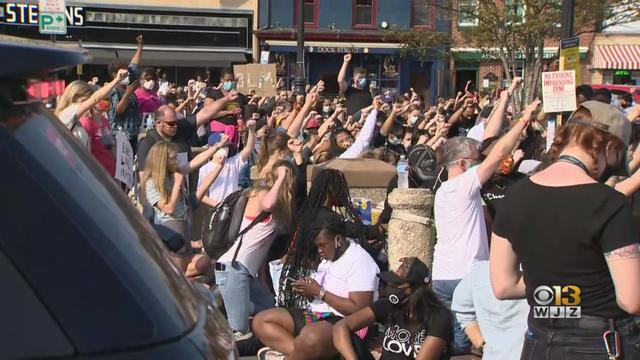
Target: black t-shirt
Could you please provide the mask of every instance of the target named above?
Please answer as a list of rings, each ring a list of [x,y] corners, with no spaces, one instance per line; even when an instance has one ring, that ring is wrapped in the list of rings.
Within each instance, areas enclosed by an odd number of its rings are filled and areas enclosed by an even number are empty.
[[[554,298],[554,287],[577,286],[581,294],[576,295],[573,287],[566,290],[572,295],[562,295],[562,300],[567,299],[565,305],[580,305],[582,314],[611,318],[625,317],[626,313],[617,305],[614,286],[603,254],[637,242],[630,205],[625,197],[614,189],[599,183],[560,187],[539,186],[527,178],[510,187],[493,224],[493,232],[509,241],[522,264],[527,299],[534,312],[539,305],[556,306]],[[536,302],[534,295],[536,289],[540,291]],[[541,286],[549,287],[551,291],[537,288]],[[543,304],[550,297],[549,304]]]
[[[175,136],[173,137],[172,142],[176,149],[177,153],[181,153],[186,152],[190,160],[191,158],[191,148],[189,141],[196,131],[196,115],[177,120],[178,128]],[[137,157],[140,171],[143,171],[148,153],[153,146],[158,142],[164,140],[158,133],[156,129],[153,129],[141,140],[138,146]]]
[[[481,188],[481,195],[492,217],[495,218],[496,213],[499,209],[506,195],[507,189],[518,181],[522,176],[515,172],[508,176],[499,175],[495,175]]]
[[[360,110],[369,106],[372,104],[372,97],[370,91],[367,89],[362,90],[349,86],[344,94],[345,98],[345,102],[347,115],[352,115]]]
[[[449,359],[452,353],[453,318],[450,312],[444,308],[432,311],[426,324],[414,324],[409,322],[400,314],[394,314],[395,312],[404,311],[392,304],[386,299],[382,299],[373,303],[370,307],[374,314],[377,322],[386,326],[386,330],[384,335],[381,360],[398,360],[415,359],[427,337],[430,336],[441,338],[445,341],[446,347],[439,359]]]
[[[245,115],[245,107],[247,103],[246,96],[242,94],[238,94],[237,100],[229,102],[225,104],[224,110],[231,111],[235,111],[240,108],[244,117]],[[215,119],[214,120],[218,122],[222,123],[226,125],[237,125],[237,119],[235,115],[228,115],[223,117]],[[208,96],[212,97],[217,101],[225,96],[222,91],[217,89],[212,89]]]

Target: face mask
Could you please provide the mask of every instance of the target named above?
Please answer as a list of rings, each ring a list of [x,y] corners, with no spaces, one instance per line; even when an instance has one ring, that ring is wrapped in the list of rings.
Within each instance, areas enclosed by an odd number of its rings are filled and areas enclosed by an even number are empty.
[[[403,304],[409,296],[405,293],[405,289],[401,289],[391,285],[388,285],[387,288],[387,296],[390,303],[397,306]]]
[[[409,120],[409,122],[411,125],[415,125],[416,124],[418,120],[418,116],[411,116]]]
[[[389,138],[388,140],[389,144],[394,145],[400,145],[401,143],[401,139],[397,138]]]
[[[357,87],[360,89],[364,89],[366,85],[367,80],[365,79],[367,78],[362,78],[357,81]]]
[[[223,89],[226,91],[230,91],[235,89],[235,83],[232,81],[227,81],[223,83]]]
[[[143,85],[143,88],[149,91],[151,91],[154,87],[155,85],[155,81],[153,80],[147,80],[149,81],[144,81],[142,87]]]
[[[323,106],[323,113],[329,113],[331,111],[331,107],[329,106]]]
[[[121,82],[122,85],[127,86],[131,83],[130,82],[129,77],[125,77]]]

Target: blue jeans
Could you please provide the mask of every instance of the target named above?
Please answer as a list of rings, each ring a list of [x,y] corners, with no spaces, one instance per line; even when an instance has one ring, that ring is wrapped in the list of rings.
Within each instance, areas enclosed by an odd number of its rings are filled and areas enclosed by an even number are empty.
[[[448,309],[451,309],[452,300],[454,291],[461,279],[455,280],[433,280],[433,290],[437,297],[446,305]],[[454,354],[468,354],[471,346],[470,342],[457,320],[454,318],[453,331],[454,329],[453,338],[453,348]]]
[[[235,331],[243,333],[247,333],[249,329],[249,316],[274,306],[274,298],[260,283],[257,278],[253,277],[245,266],[238,262],[234,268],[230,262],[224,263],[226,267],[224,271],[215,270],[215,280],[220,290],[230,326]]]

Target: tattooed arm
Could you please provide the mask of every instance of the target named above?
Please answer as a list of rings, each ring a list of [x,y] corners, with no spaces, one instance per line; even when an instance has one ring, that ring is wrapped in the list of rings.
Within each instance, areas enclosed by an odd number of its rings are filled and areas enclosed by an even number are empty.
[[[606,260],[614,283],[617,302],[621,309],[631,314],[640,315],[640,243],[634,243],[603,254]]]

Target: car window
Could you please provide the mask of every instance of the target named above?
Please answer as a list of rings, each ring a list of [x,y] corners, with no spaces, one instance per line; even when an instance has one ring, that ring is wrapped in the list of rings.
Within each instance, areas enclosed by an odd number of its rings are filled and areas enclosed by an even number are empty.
[[[0,248],[0,283],[3,289],[0,298],[0,318],[2,322],[0,326],[0,338],[2,343],[0,358],[32,358],[68,356],[74,354],[74,349],[47,310],[32,291],[28,284],[5,255]],[[0,238],[4,237],[3,229],[0,227]]]
[[[105,171],[76,141],[52,114],[39,103],[13,108],[0,119],[0,166],[3,170],[3,184],[0,188],[0,246],[57,319],[80,353],[115,350],[165,341],[187,332],[196,322],[196,307],[191,286],[168,260],[158,238],[126,196]]]

